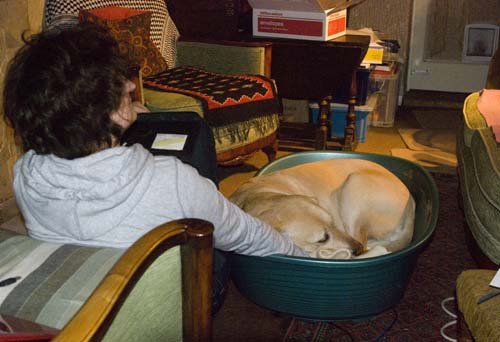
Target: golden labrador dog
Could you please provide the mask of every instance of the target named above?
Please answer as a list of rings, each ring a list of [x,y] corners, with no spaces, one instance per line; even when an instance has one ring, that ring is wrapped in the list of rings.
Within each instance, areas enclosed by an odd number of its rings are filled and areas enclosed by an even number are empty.
[[[313,257],[320,258],[348,259],[352,257],[370,257],[400,250],[407,246],[412,240],[415,212],[415,201],[406,186],[395,175],[379,164],[361,159],[333,159],[308,163],[277,171],[258,177],[254,177],[240,187],[230,196],[230,200],[247,212],[261,219],[283,233],[290,236],[296,243]]]

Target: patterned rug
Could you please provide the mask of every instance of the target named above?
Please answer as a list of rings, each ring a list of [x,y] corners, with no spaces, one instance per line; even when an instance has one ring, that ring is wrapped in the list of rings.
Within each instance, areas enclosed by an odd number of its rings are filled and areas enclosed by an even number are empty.
[[[444,299],[454,296],[455,280],[462,270],[476,267],[466,248],[464,233],[464,220],[457,201],[458,187],[458,180],[457,175],[433,174],[440,193],[440,208],[439,217],[435,233],[431,242],[420,256],[403,298],[395,307],[369,320],[356,322],[315,322],[292,319],[285,336],[284,341],[344,342],[373,341],[398,342],[443,341],[440,331],[441,327],[452,319],[441,307],[441,303]],[[456,338],[454,325],[445,331],[448,337]],[[452,301],[445,305],[450,311],[455,312],[454,302]]]
[[[391,155],[415,162],[419,164],[431,172],[452,174],[456,172],[457,163],[456,154],[456,130],[450,129],[398,129],[399,133],[407,147],[406,149],[396,148],[398,149],[391,149]]]

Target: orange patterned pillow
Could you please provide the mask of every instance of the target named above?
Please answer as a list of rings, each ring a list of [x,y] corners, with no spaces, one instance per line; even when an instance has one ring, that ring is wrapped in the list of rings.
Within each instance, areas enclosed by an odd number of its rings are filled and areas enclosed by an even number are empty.
[[[120,51],[129,57],[129,59],[139,65],[144,76],[152,76],[168,69],[167,63],[158,49],[151,40],[149,34],[151,18],[151,13],[148,11],[143,11],[132,9],[112,6],[90,10],[80,10],[78,19],[82,22],[90,22],[106,26],[115,39],[118,41]]]

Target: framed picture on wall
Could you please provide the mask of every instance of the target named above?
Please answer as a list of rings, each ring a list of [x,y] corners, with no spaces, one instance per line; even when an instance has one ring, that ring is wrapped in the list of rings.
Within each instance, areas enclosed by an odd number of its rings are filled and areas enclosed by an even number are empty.
[[[489,63],[498,46],[499,34],[499,26],[490,24],[469,24],[465,26],[463,50],[462,55],[462,62],[467,63]]]

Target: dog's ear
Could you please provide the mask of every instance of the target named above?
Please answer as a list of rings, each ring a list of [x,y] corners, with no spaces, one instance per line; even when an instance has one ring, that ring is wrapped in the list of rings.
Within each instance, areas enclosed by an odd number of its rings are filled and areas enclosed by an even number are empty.
[[[281,217],[280,213],[278,210],[274,210],[271,206],[271,208],[260,213],[259,218],[270,225],[274,228],[279,231],[282,231],[283,225],[283,221]]]

